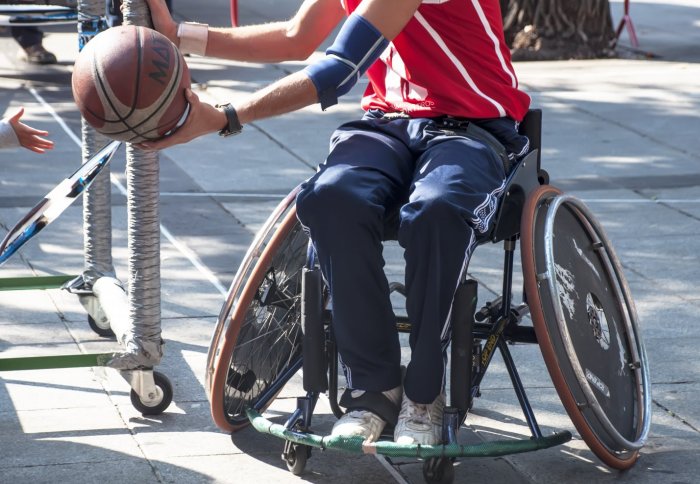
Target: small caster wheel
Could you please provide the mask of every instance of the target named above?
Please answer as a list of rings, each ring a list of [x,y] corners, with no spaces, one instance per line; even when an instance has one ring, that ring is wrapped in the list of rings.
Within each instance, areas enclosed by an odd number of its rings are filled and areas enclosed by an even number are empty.
[[[288,441],[285,445],[285,449],[282,458],[284,460],[287,467],[290,472],[295,475],[301,475],[305,468],[307,461],[310,456],[311,451],[310,447],[302,444],[292,443]]]
[[[423,475],[426,482],[430,484],[451,484],[454,480],[454,468],[452,459],[448,458],[430,458],[424,462],[423,469]]]
[[[157,398],[152,402],[144,403],[134,389],[131,390],[130,397],[133,407],[143,415],[159,415],[169,406],[172,401],[173,393],[172,385],[167,377],[161,373],[153,371],[153,375],[156,388]]]
[[[97,334],[102,337],[109,338],[114,338],[116,337],[110,326],[108,321],[98,323],[92,316],[88,315],[88,322],[91,329]]]

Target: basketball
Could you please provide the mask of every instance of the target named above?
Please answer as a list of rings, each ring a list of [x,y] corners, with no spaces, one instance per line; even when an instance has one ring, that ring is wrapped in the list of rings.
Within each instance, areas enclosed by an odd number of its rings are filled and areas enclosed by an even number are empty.
[[[86,44],[77,57],[72,76],[72,88],[75,101],[84,119],[98,132],[112,139],[136,143],[158,139],[172,132],[186,117],[188,105],[185,96],[185,90],[190,84],[189,70],[179,50],[168,38],[154,30],[138,26],[118,26],[101,32]]]

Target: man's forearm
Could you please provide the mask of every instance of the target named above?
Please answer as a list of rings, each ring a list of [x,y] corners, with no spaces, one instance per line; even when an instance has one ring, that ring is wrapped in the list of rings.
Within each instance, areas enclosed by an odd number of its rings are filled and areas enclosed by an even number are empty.
[[[288,60],[305,60],[329,34],[346,13],[338,0],[305,0],[293,18],[286,21],[224,29],[210,28],[206,54],[215,57],[252,62],[278,62]]]
[[[300,48],[288,34],[287,22],[275,22],[272,23],[231,28],[209,28],[208,41],[206,51],[206,56],[251,62],[276,62],[299,59],[301,52]]]
[[[297,72],[286,77],[255,93],[236,105],[239,119],[242,124],[291,112],[313,104],[318,101],[317,93],[314,85],[308,77],[302,72]]]

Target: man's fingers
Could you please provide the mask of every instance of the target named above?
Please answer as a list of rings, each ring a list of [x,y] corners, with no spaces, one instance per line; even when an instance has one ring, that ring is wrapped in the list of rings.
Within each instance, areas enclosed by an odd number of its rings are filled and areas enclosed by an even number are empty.
[[[136,144],[139,149],[146,151],[155,151],[164,149],[177,143],[178,142],[171,139],[176,135],[172,135],[159,140],[153,141],[149,141]]]
[[[190,87],[185,88],[185,96],[187,100],[191,104],[195,102],[199,102],[199,97],[194,93]]]
[[[167,6],[164,0],[146,0],[149,8],[152,12],[160,14],[167,10]],[[123,9],[123,4],[122,7]]]

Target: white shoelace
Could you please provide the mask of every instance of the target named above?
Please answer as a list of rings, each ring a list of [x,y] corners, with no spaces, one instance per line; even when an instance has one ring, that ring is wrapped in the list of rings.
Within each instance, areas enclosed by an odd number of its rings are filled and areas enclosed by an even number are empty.
[[[404,407],[405,412],[402,412],[408,422],[428,427],[432,426],[432,417],[427,404],[417,404],[412,402]]]

